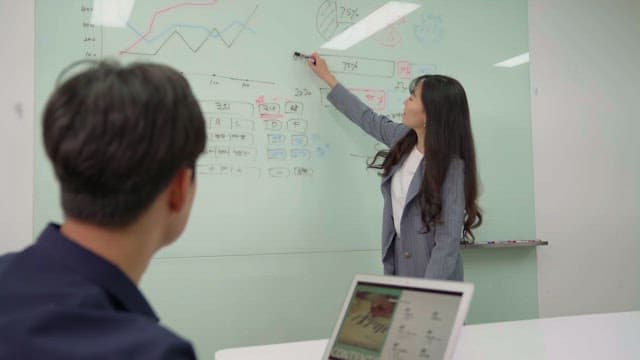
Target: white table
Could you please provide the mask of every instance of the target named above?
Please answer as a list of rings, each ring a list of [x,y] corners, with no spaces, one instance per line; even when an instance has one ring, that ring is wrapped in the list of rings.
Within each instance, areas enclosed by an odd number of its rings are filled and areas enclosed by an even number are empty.
[[[463,326],[454,358],[458,360],[485,359],[497,360],[502,359],[597,359],[636,360],[640,359],[640,311],[587,315],[506,322]],[[257,360],[320,359],[326,345],[327,339],[228,349],[217,351],[214,360]]]

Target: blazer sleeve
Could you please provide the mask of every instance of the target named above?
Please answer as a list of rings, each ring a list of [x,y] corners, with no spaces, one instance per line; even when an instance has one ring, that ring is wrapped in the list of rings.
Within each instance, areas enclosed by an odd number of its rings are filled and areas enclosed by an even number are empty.
[[[410,129],[403,124],[394,122],[386,116],[375,113],[372,109],[339,83],[328,93],[327,99],[342,113],[349,119],[367,133],[378,141],[390,147],[402,136]]]
[[[425,278],[442,279],[447,279],[454,273],[459,253],[459,245],[462,238],[462,233],[464,221],[465,206],[464,185],[464,162],[460,159],[453,159],[450,164],[442,188],[442,198],[441,221],[435,225],[435,245],[433,249],[425,271]]]

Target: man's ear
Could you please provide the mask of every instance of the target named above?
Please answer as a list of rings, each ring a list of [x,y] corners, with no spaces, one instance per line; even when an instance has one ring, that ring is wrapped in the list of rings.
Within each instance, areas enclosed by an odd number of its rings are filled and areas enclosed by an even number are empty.
[[[188,205],[190,190],[191,190],[193,169],[187,167],[183,167],[175,174],[169,185],[168,191],[170,209],[177,212],[181,211],[184,207]]]

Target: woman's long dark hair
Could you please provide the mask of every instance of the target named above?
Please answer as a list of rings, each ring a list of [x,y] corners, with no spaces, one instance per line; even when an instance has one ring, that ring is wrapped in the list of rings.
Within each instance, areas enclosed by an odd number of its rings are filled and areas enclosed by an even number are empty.
[[[418,194],[422,217],[427,233],[431,225],[440,221],[442,200],[441,189],[451,161],[459,157],[464,163],[464,176],[465,214],[463,238],[472,242],[475,238],[472,230],[482,224],[482,213],[477,203],[478,191],[478,178],[476,164],[474,143],[471,129],[469,108],[465,90],[456,79],[440,75],[424,75],[412,80],[410,87],[411,94],[415,93],[416,86],[421,86],[421,101],[425,109],[427,121],[424,142],[424,160],[425,164],[423,180]],[[389,150],[378,151],[368,167],[382,169],[382,176],[388,175],[394,166],[398,164],[406,154],[410,153],[418,141],[416,131],[410,131]],[[380,165],[380,159],[384,159]]]

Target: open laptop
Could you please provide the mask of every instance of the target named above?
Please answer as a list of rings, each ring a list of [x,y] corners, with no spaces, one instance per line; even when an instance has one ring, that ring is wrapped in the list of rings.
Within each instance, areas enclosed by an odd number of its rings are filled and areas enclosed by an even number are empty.
[[[452,358],[459,333],[467,314],[473,291],[473,284],[467,283],[390,276],[356,275],[353,281],[322,359],[351,360],[384,360],[401,359],[436,360]]]

